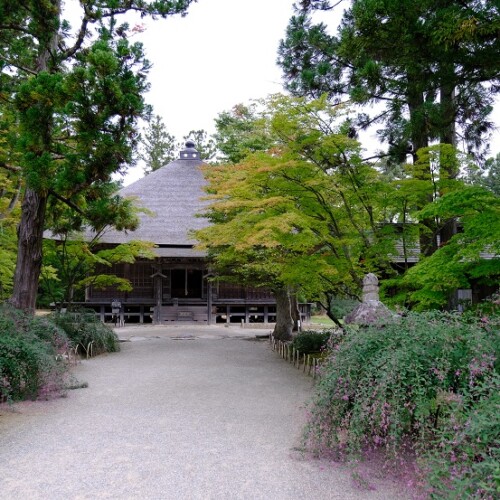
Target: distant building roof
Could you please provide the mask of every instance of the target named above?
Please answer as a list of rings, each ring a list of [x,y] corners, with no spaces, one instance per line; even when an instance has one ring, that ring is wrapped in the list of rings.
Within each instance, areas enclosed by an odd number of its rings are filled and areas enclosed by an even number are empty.
[[[200,168],[203,163],[200,158],[200,154],[195,148],[192,142],[188,141],[185,148],[181,151],[178,159],[145,176],[139,180],[120,190],[120,196],[128,198],[135,198],[137,205],[148,210],[151,214],[139,213],[140,225],[136,231],[124,232],[111,229],[105,232],[99,242],[118,244],[134,240],[151,241],[161,246],[157,251],[160,256],[201,256],[205,254],[190,248],[197,242],[188,234],[193,230],[204,228],[209,224],[207,219],[196,216],[207,206],[208,202],[201,199],[204,195],[204,188],[206,181]]]

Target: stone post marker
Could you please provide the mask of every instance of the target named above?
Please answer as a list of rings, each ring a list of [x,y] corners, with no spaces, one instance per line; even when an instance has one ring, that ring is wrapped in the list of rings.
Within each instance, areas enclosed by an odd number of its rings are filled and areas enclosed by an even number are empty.
[[[363,296],[362,303],[357,306],[351,313],[346,316],[344,320],[346,324],[352,324],[367,325],[379,322],[384,319],[388,319],[395,316],[379,299],[379,290],[378,279],[374,273],[368,273],[363,280]]]
[[[363,282],[363,303],[371,300],[379,301],[379,292],[378,279],[375,274],[369,273],[364,277]]]

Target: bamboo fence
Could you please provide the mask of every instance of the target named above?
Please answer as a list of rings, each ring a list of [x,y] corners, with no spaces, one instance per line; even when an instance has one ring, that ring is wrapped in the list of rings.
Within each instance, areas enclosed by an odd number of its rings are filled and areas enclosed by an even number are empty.
[[[270,340],[271,348],[280,355],[283,359],[291,364],[299,370],[301,370],[308,375],[313,377],[315,380],[319,375],[319,368],[321,365],[321,360],[310,354],[300,353],[300,351],[294,348],[290,343],[275,339],[273,335],[270,335]]]

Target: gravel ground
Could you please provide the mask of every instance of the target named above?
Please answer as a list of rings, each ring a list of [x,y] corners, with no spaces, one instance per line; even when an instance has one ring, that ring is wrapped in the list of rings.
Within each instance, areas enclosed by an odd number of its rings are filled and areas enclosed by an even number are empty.
[[[131,499],[364,499],[405,499],[408,495],[387,479],[371,477],[369,489],[360,487],[353,479],[352,470],[339,464],[312,459],[298,451],[305,412],[304,406],[312,393],[313,381],[280,359],[270,348],[268,342],[254,338],[267,332],[219,327],[127,327],[116,330],[123,341],[121,352],[83,361],[73,371],[78,380],[88,382],[88,388],[70,391],[66,398],[0,407],[0,499],[87,499],[102,498]]]

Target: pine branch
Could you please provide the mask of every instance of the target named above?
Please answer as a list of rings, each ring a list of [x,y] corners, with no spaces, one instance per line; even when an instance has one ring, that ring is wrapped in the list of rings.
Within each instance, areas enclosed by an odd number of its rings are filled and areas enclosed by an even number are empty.
[[[13,172],[19,172],[22,170],[21,167],[10,165],[4,162],[0,162],[0,168],[4,168],[6,170]]]
[[[65,60],[71,58],[81,47],[88,32],[88,25],[91,20],[91,17],[87,13],[87,8],[86,12],[83,18],[77,38],[73,46],[66,50],[61,56],[61,60]]]
[[[58,200],[65,204],[69,207],[74,210],[79,214],[85,217],[85,213],[76,205],[70,200],[57,193],[53,190],[49,188],[49,194],[53,196]]]
[[[6,30],[17,31],[31,36],[31,32],[29,30],[18,25],[10,24],[0,24],[0,30]]]
[[[10,66],[18,69],[32,75],[36,75],[39,73],[38,72],[29,68],[27,68],[16,63],[11,60],[7,59],[4,55],[4,60],[6,64],[6,66]]]

